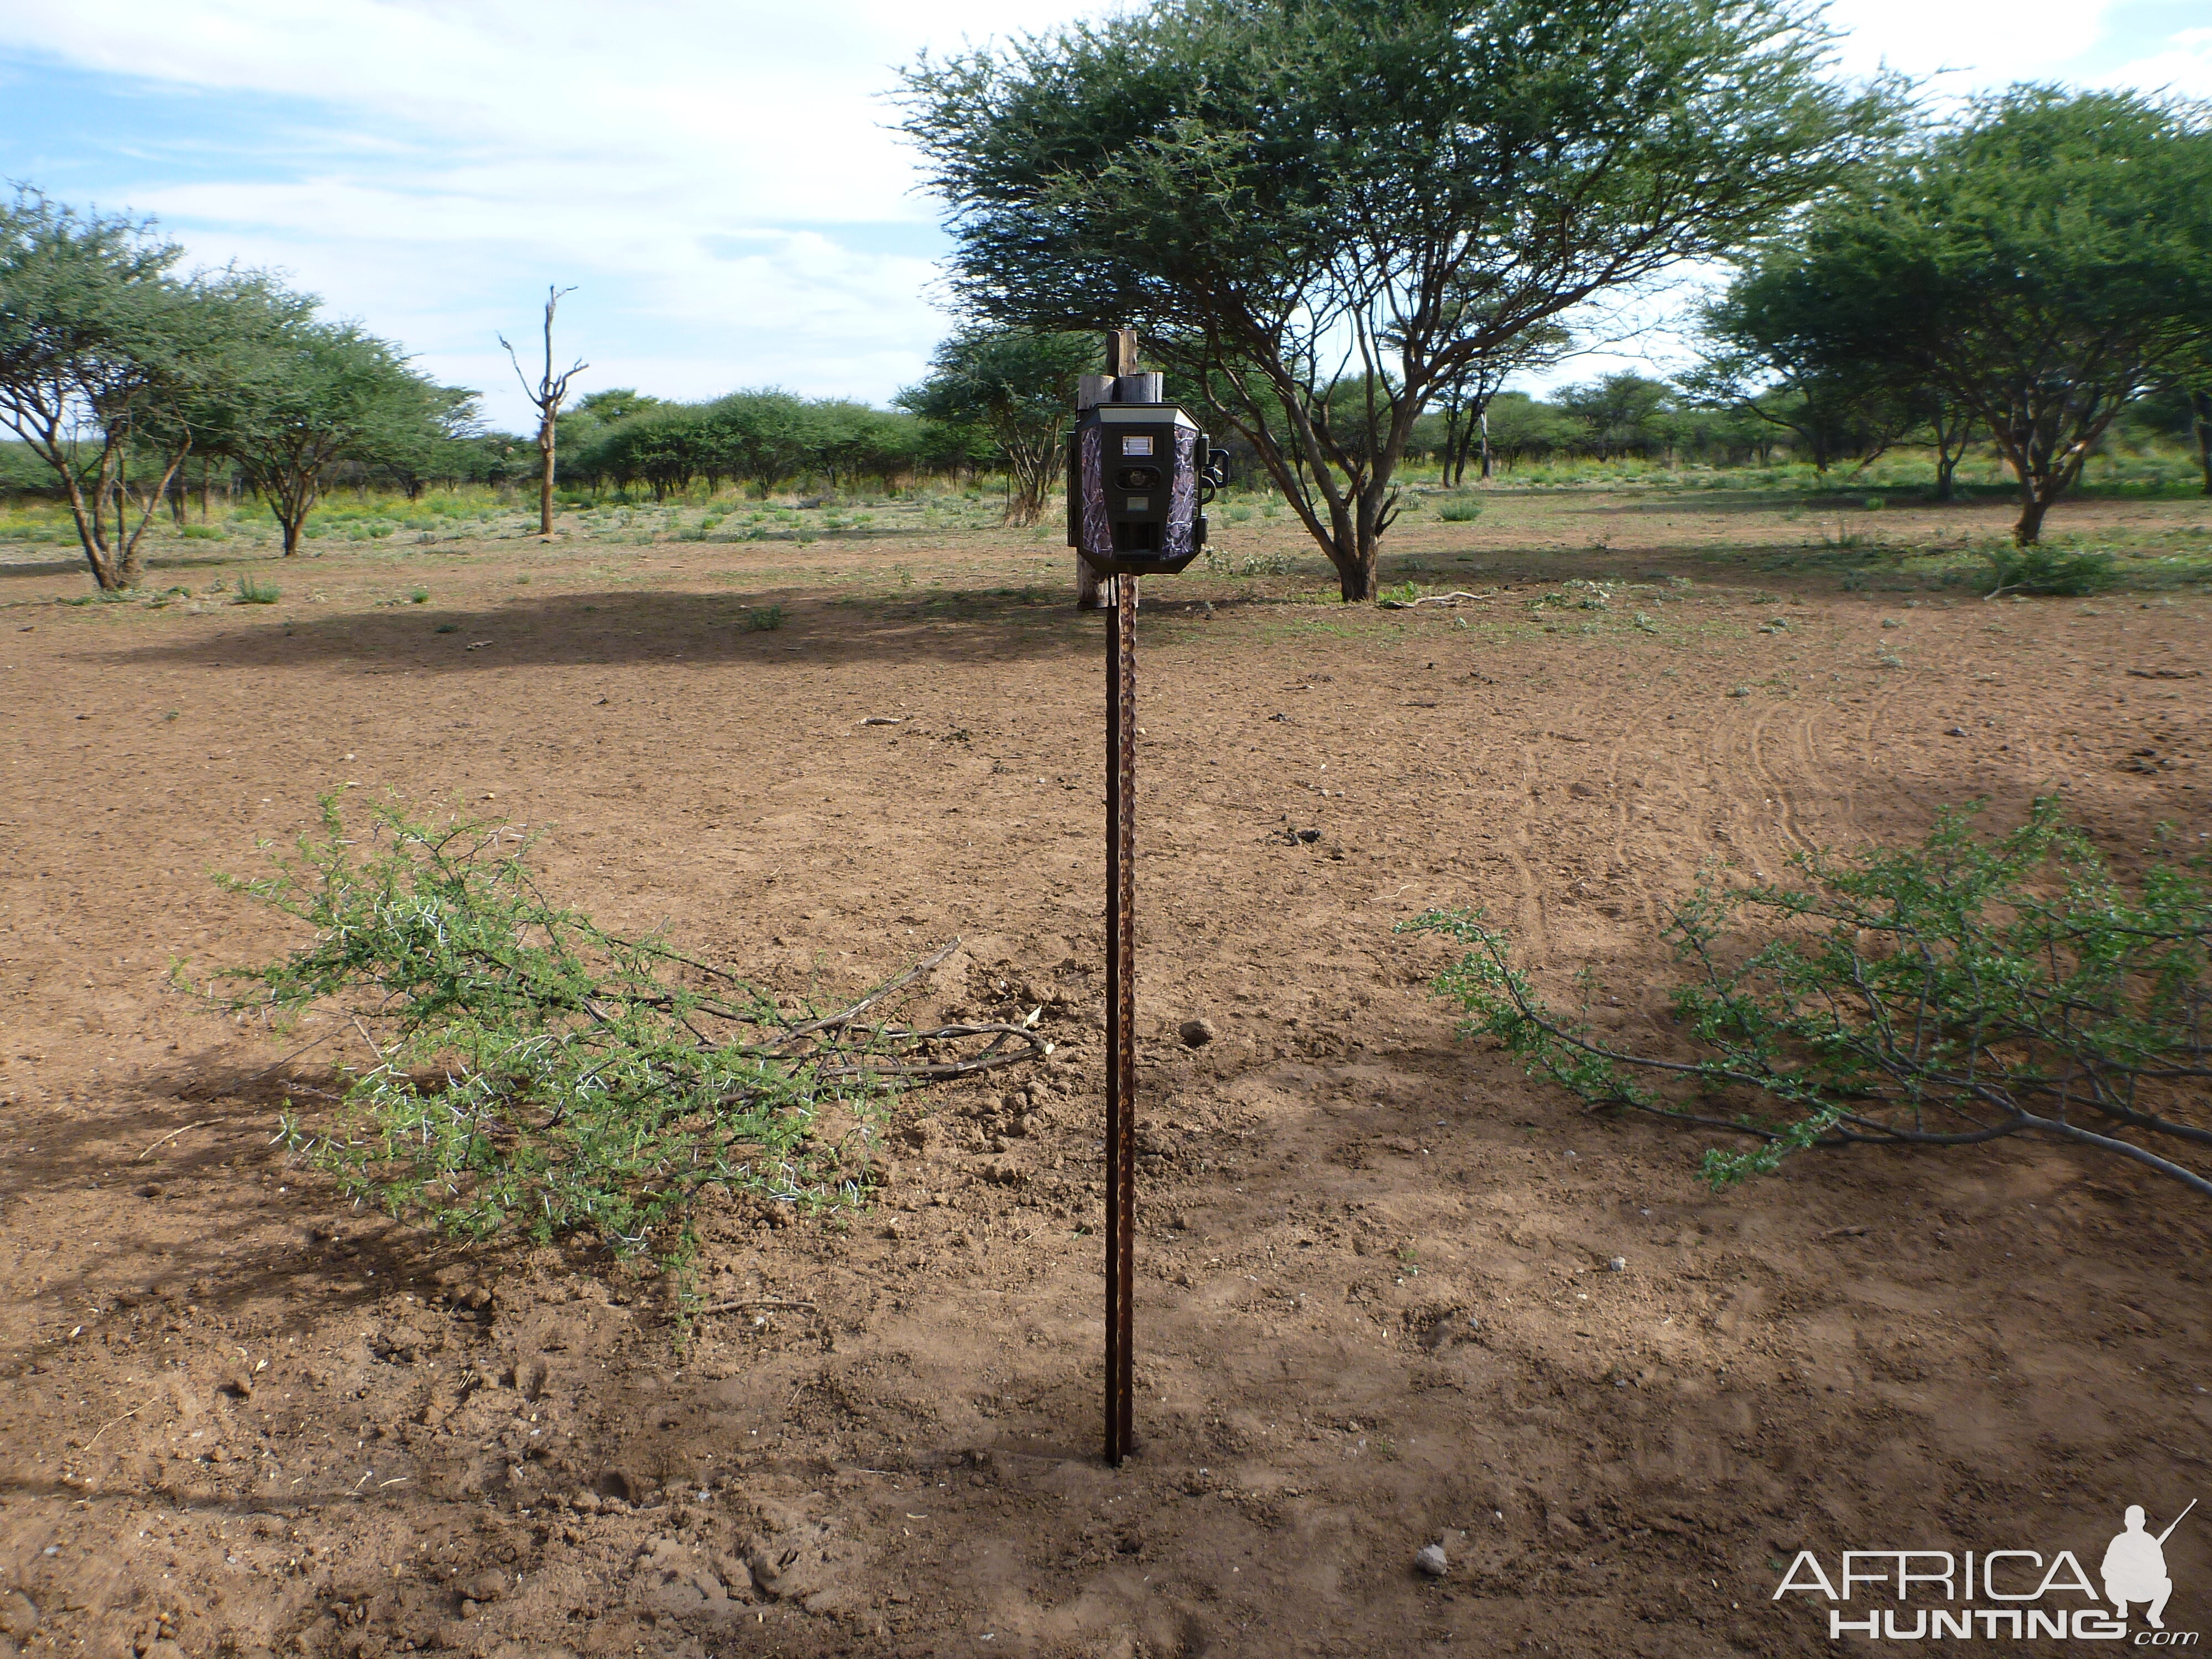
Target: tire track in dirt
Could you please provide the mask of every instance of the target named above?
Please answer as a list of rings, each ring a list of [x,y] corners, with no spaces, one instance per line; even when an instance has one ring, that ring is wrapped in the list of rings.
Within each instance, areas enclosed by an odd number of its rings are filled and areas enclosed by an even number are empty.
[[[1613,807],[1613,834],[1609,848],[1611,866],[1626,872],[1622,878],[1642,924],[1654,932],[1663,926],[1670,909],[1666,897],[1644,873],[1650,860],[1634,856],[1630,837],[1638,831],[1632,817],[1637,805],[1647,804],[1662,787],[1674,798],[1676,824],[1692,822],[1690,792],[1681,780],[1680,758],[1644,744],[1635,750],[1635,758],[1642,760],[1632,781],[1623,787],[1623,766],[1631,757],[1630,745],[1624,737],[1618,736],[1605,747],[1604,781]],[[1680,694],[1670,688],[1650,695],[1613,727],[1617,733],[1663,730],[1664,723],[1653,717]],[[1652,837],[1661,834],[1661,823],[1656,809],[1641,833]]]
[[[1733,854],[1753,860],[1754,874],[1764,877],[1769,859],[1812,844],[1796,825],[1790,783],[1766,758],[1766,738],[1778,715],[1772,710],[1761,710],[1743,720],[1721,721],[1705,744],[1705,763],[1715,798],[1714,810],[1729,821],[1726,832],[1716,831]],[[1810,751],[1801,732],[1788,746],[1793,757],[1809,770]]]
[[[1519,789],[1517,799],[1510,803],[1510,817],[1500,843],[1521,892],[1516,905],[1515,932],[1528,951],[1539,958],[1548,945],[1550,932],[1547,906],[1531,863],[1531,830],[1539,798],[1537,792],[1540,774],[1537,748],[1525,742],[1518,748]]]
[[[1829,780],[1829,788],[1838,809],[1830,815],[1848,829],[1855,829],[1858,822],[1859,805],[1856,770],[1848,755],[1839,753],[1835,740],[1842,727],[1840,720],[1826,722],[1818,712],[1808,718],[1803,735],[1811,776]],[[1830,699],[1823,698],[1822,707],[1839,717],[1843,709]]]
[[[1767,762],[1764,742],[1777,725],[1784,725],[1788,733],[1787,750],[1801,780],[1814,775],[1817,763],[1810,732],[1817,716],[1790,711],[1786,720],[1782,710],[1771,708],[1755,717],[1747,737],[1747,749],[1753,769],[1771,793],[1762,802],[1773,807],[1775,828],[1794,851],[1811,852],[1818,843],[1800,828],[1794,787]]]

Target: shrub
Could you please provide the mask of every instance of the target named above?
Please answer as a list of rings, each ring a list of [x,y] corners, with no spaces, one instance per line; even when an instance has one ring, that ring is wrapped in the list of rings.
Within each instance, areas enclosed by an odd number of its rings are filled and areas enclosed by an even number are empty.
[[[241,605],[269,605],[276,603],[281,597],[281,592],[275,585],[258,581],[249,574],[238,579],[235,603]]]
[[[680,1263],[689,1254],[690,1206],[711,1188],[813,1206],[857,1202],[878,1168],[874,1147],[886,1099],[904,1087],[1039,1056],[1043,1044],[1025,1029],[984,1024],[919,1032],[883,1024],[880,1009],[926,963],[843,1012],[781,1010],[772,995],[726,969],[684,957],[659,939],[624,939],[544,899],[523,865],[531,841],[496,826],[458,817],[441,827],[410,817],[397,803],[374,810],[368,835],[349,836],[334,794],[322,800],[321,830],[259,880],[219,876],[220,884],[309,924],[314,939],[276,963],[216,975],[222,1007],[288,1024],[313,1008],[362,1031],[375,1052],[325,1119],[284,1118],[288,1144],[356,1200],[457,1237],[593,1235],[619,1255]]]
[[[746,612],[746,628],[750,631],[775,631],[782,627],[786,620],[785,609],[778,604],[766,606],[750,608]]]
[[[1480,500],[1469,497],[1455,497],[1443,501],[1439,508],[1439,517],[1448,522],[1468,522],[1478,519],[1483,512],[1483,504]]]
[[[2087,597],[2117,586],[2120,577],[2112,554],[2098,551],[2064,551],[2039,545],[2019,549],[2007,544],[1990,553],[1996,583],[1988,598],[2009,593],[2049,597]]]
[[[1696,1056],[1686,1060],[1628,1052],[1548,1008],[1510,957],[1507,937],[1475,914],[1434,911],[1401,926],[1443,933],[1475,947],[1434,982],[1468,1012],[1465,1030],[1490,1036],[1592,1107],[1626,1108],[1754,1140],[1751,1152],[1708,1151],[1704,1172],[1717,1186],[1771,1170],[1798,1149],[1862,1143],[1961,1146],[2019,1133],[2042,1136],[2130,1159],[2212,1197],[2205,1173],[2212,1042],[2206,1023],[2212,900],[2203,859],[2152,861],[2132,885],[2120,881],[2053,799],[2039,799],[2021,827],[1989,841],[1972,833],[1978,806],[1944,812],[1923,845],[1904,850],[1799,855],[1802,884],[1698,890],[1665,930],[1691,975],[1672,993],[1675,1020]],[[1737,960],[1725,936],[1746,909],[1763,913],[1780,934]]]

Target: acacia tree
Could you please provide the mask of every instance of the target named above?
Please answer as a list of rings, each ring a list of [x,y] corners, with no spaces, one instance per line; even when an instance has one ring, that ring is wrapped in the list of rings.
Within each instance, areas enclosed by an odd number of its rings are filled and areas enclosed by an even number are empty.
[[[592,459],[623,488],[640,480],[649,485],[657,501],[672,491],[682,489],[707,467],[704,422],[698,408],[647,399],[592,441]]]
[[[1854,356],[1826,325],[1835,307],[1856,301],[1795,281],[1789,261],[1761,258],[1769,248],[1789,246],[1787,240],[1762,246],[1729,288],[1699,313],[1701,362],[1684,377],[1685,389],[1707,407],[1739,410],[1789,433],[1800,453],[1823,474],[1841,458],[1869,463],[1923,420],[1909,380],[1890,362]],[[1948,468],[1945,468],[1941,495],[1948,498]]]
[[[1580,428],[1580,441],[1600,460],[1647,452],[1661,439],[1660,424],[1670,410],[1674,389],[1664,382],[1630,372],[1620,372],[1605,376],[1595,383],[1563,386],[1553,396],[1555,406]]]
[[[374,464],[383,454],[431,438],[459,434],[444,423],[470,419],[474,397],[433,386],[410,372],[395,348],[349,323],[326,324],[288,318],[263,332],[220,402],[213,439],[269,504],[281,527],[283,556],[296,556],[304,523],[320,497],[332,463],[349,459]]]
[[[1990,434],[2019,478],[2018,545],[2037,543],[2048,510],[2069,489],[2124,404],[2212,349],[2212,108],[2121,93],[2072,94],[2023,86],[1974,104],[1959,124],[1888,168],[1823,204],[1800,228],[1760,249],[1745,295],[1792,322],[1830,362],[1878,365],[1877,375],[1916,385]]]
[[[1852,91],[1824,78],[1829,40],[1804,0],[1182,0],[911,68],[903,124],[951,210],[955,289],[977,319],[1044,332],[1138,325],[1177,383],[1247,441],[1336,569],[1347,601],[1371,597],[1377,549],[1395,511],[1392,476],[1427,402],[1476,362],[1595,295],[1738,244],[1863,158],[1892,126],[1889,90]],[[1360,416],[1347,431],[1330,392],[1348,380],[1362,386]]]
[[[556,465],[557,423],[571,380],[590,366],[580,360],[556,374],[553,367],[553,330],[558,300],[574,289],[559,289],[550,285],[544,313],[544,368],[535,389],[522,372],[515,349],[502,334],[496,337],[508,355],[521,387],[539,412],[537,441],[540,454],[540,534],[549,539],[553,532],[553,504]]]
[[[480,398],[472,390],[420,383],[422,400],[422,419],[397,421],[384,434],[362,447],[354,458],[399,489],[409,501],[418,500],[432,479],[482,476],[485,435],[482,424]]]
[[[180,249],[155,236],[150,222],[76,211],[26,188],[0,208],[0,416],[60,483],[92,576],[102,592],[127,590],[143,578],[143,539],[148,523],[201,434],[209,398],[223,383],[254,314],[281,301],[281,292],[261,277],[229,271],[182,280],[172,273]]]
[[[792,477],[817,462],[826,425],[816,406],[795,394],[777,387],[731,392],[705,406],[703,426],[705,470],[728,474],[742,483],[750,483],[763,500],[778,481]]]
[[[894,402],[914,414],[949,428],[972,428],[988,436],[1008,467],[1011,487],[1006,523],[1027,526],[1040,521],[1058,470],[1080,376],[1101,368],[1103,355],[1096,336],[984,325],[963,328],[941,343],[933,357],[931,376],[919,386],[902,391]]]
[[[832,489],[867,475],[886,477],[910,459],[921,422],[904,410],[883,410],[853,400],[830,399],[816,405],[817,428],[816,456]]]

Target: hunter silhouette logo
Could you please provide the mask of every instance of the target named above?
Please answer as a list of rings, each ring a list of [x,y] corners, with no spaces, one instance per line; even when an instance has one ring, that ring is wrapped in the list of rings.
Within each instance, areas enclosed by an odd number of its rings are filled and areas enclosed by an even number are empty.
[[[2154,1536],[2146,1531],[2146,1512],[2141,1505],[2130,1505],[2124,1514],[2124,1530],[2113,1537],[2106,1552],[2100,1571],[2106,1595],[2123,1620],[2127,1617],[2130,1602],[2147,1601],[2146,1621],[2154,1631],[2165,1628],[2162,1615],[2173,1587],[2163,1557],[2163,1544],[2197,1503],[2194,1498],[2164,1531]]]
[[[1914,1641],[1948,1638],[2017,1643],[2044,1638],[2121,1642],[2142,1648],[2196,1647],[2199,1632],[2166,1630],[2165,1616],[2174,1587],[2164,1547],[2198,1502],[2192,1498],[2161,1532],[2150,1532],[2144,1506],[2127,1506],[2121,1532],[2111,1536],[2097,1568],[2101,1591],[2080,1556],[2063,1547],[2052,1555],[2032,1549],[1851,1549],[1842,1552],[1832,1575],[1814,1550],[1800,1550],[1771,1597],[1778,1601],[1794,1594],[1826,1601],[1829,1638]],[[2130,1617],[2138,1608],[2144,1625],[2130,1632]]]

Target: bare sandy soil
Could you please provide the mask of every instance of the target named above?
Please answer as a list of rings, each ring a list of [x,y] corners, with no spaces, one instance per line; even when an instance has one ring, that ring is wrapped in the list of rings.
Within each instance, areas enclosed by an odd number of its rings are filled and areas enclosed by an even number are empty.
[[[1118,1473],[1098,1466],[1102,632],[1064,605],[1065,555],[1023,532],[789,544],[366,548],[276,568],[283,602],[60,608],[82,578],[36,566],[0,574],[0,674],[9,710],[0,863],[0,1654],[1081,1655],[1809,1654],[1832,1651],[1825,1601],[1771,1595],[1799,1549],[2072,1550],[2091,1570],[2130,1502],[2165,1522],[2212,1486],[2205,1206],[2128,1167],[2024,1144],[1942,1155],[1808,1155],[1774,1178],[1716,1196],[1694,1178],[1700,1141],[1654,1125],[1593,1119],[1455,1033],[1425,986],[1443,951],[1391,928],[1429,905],[1480,903],[1511,923],[1546,984],[1589,967],[1603,1020],[1662,1042],[1661,920],[1710,860],[1775,873],[1793,848],[1917,838],[1940,805],[1985,795],[2000,823],[2055,787],[2116,858],[2212,830],[2211,604],[2197,595],[1982,604],[1960,591],[1842,591],[1771,514],[1602,501],[1517,507],[1503,500],[1476,526],[1412,525],[1395,551],[1490,599],[1445,612],[1287,603],[1313,574],[1154,583],[1140,629],[1141,1455]],[[351,784],[543,828],[545,885],[617,929],[658,924],[788,990],[857,988],[959,937],[930,994],[940,1006],[1043,1008],[1053,1064],[905,1104],[902,1160],[883,1207],[831,1223],[734,1206],[708,1215],[702,1288],[722,1310],[679,1352],[661,1285],[615,1273],[589,1250],[465,1249],[343,1206],[271,1143],[289,1082],[321,1078],[338,1044],[299,1058],[170,988],[167,973],[269,958],[295,936],[207,880],[308,823],[318,792]],[[2212,1622],[2212,1522],[2201,1509],[2167,1543],[2177,1631]],[[1257,522],[1229,529],[1230,554],[1300,549]],[[1429,1580],[1413,1558],[1441,1540],[1449,1571]],[[235,566],[166,568],[196,589]],[[2127,511],[2205,523],[2190,504]]]

